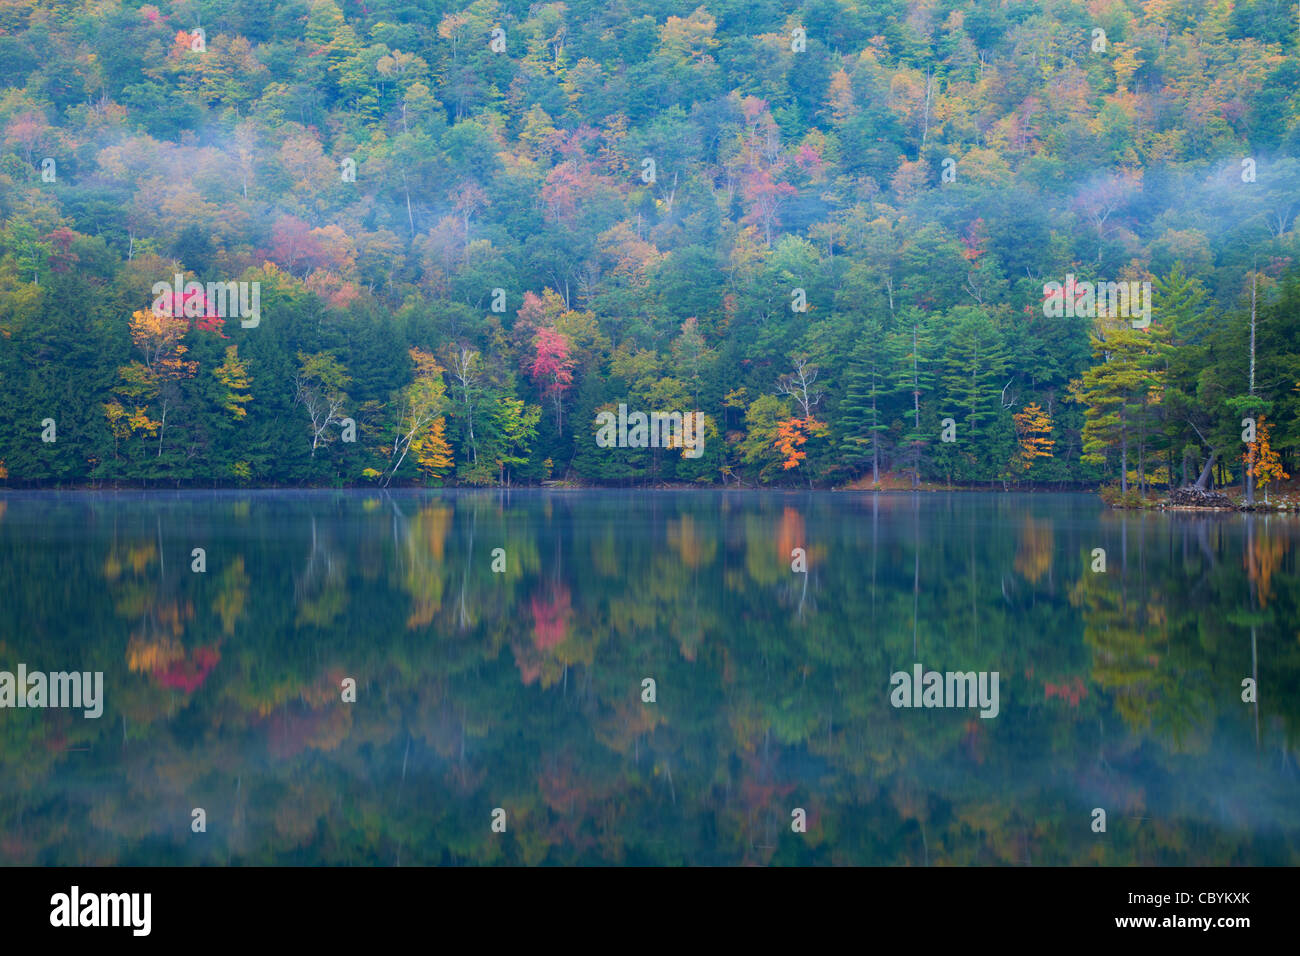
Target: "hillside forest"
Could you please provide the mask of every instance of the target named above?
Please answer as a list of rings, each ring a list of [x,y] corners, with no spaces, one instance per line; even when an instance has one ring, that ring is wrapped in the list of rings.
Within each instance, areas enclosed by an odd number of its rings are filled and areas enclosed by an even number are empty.
[[[1191,483],[1267,489],[1300,469],[1300,278],[1295,224],[1300,207],[1300,10],[1282,1],[976,0],[436,2],[432,0],[0,1],[0,482],[12,487],[600,484],[861,487],[931,483],[1111,487],[1138,496]],[[595,421],[620,405],[639,412],[700,412],[702,449],[598,445]],[[1149,288],[1149,324],[1070,301],[1079,282]],[[212,296],[213,285],[257,290],[255,321]]]

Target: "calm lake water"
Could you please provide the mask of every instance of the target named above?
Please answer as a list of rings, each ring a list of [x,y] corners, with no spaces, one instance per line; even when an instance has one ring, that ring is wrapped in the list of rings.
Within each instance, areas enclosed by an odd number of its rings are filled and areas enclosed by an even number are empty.
[[[0,671],[103,671],[103,716],[66,709],[0,709],[0,864],[1295,864],[1300,862],[1300,783],[1295,754],[1300,717],[1299,519],[1285,516],[1116,514],[1088,495],[528,492],[21,494],[0,495]],[[985,720],[975,708],[894,708],[890,674],[924,669],[999,673],[999,714]],[[1244,678],[1257,680],[1258,703],[1242,702]],[[807,573],[791,571],[793,549],[806,551]],[[207,832],[192,831],[193,809],[204,809]],[[1093,832],[1094,808],[1106,810],[1106,832]],[[356,680],[355,702],[343,702],[344,678]],[[806,833],[793,832],[796,807],[806,811]],[[193,548],[205,549],[206,571],[195,573]],[[505,833],[492,831],[495,809],[504,810]]]

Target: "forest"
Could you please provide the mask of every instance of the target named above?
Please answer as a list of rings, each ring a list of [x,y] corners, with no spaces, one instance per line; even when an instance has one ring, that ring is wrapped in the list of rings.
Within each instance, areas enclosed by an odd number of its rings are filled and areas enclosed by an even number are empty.
[[[959,0],[682,0],[526,3],[491,0],[175,0],[0,0],[0,484],[13,488],[427,485],[714,485],[818,488],[941,485],[1099,487],[1141,497],[1186,484],[1270,489],[1300,469],[1300,162],[1300,10],[1278,0]],[[602,446],[596,423],[623,405],[640,413],[701,413],[700,448]],[[1068,278],[1150,286],[1150,324],[1048,301]],[[207,293],[212,286],[257,290],[260,318],[251,324]]]

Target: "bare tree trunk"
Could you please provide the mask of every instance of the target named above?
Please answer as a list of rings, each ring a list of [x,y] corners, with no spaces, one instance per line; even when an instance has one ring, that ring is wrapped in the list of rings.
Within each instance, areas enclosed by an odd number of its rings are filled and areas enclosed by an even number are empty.
[[[1146,488],[1145,475],[1145,415],[1146,405],[1144,397],[1139,426],[1139,440],[1138,455],[1139,473],[1138,477],[1139,495],[1145,497]]]
[[[1209,457],[1206,461],[1198,478],[1194,486],[1197,490],[1207,490],[1212,476],[1212,471],[1217,458],[1217,451],[1212,449]]]
[[[1125,431],[1122,436],[1121,469],[1121,491],[1123,495],[1127,495],[1128,488],[1127,475],[1128,445],[1128,437]]]
[[[879,484],[879,433],[877,429],[878,423],[878,417],[875,390],[874,372],[873,375],[872,418],[872,464],[873,484]]]
[[[923,134],[921,144],[921,152],[924,151],[928,135],[928,125],[932,96],[933,79],[928,69],[927,74],[925,98]]]
[[[919,395],[918,350],[918,329],[917,324],[914,320],[913,362],[914,382],[913,394],[914,402],[914,426],[915,434],[919,436]],[[919,458],[920,452],[918,439],[913,442],[913,467],[912,486],[914,490],[919,486]]]
[[[1257,280],[1256,272],[1252,271],[1250,331],[1249,394],[1252,399],[1255,395],[1256,362]],[[1255,502],[1255,470],[1258,466],[1258,450],[1260,446],[1257,437],[1255,447],[1255,452],[1251,457],[1250,465],[1246,470],[1244,480],[1247,504],[1252,506]],[[1252,407],[1249,412],[1254,415],[1256,410]]]
[[[411,207],[409,187],[407,181],[405,171],[403,171],[402,176],[409,225],[412,237],[415,233],[413,219],[413,215]]]

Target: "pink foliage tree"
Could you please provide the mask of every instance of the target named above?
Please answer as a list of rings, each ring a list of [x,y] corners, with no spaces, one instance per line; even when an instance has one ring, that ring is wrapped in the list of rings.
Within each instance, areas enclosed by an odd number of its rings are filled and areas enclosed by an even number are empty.
[[[750,205],[750,211],[746,217],[747,221],[761,225],[764,230],[765,240],[770,246],[772,238],[772,231],[777,222],[780,209],[788,199],[798,191],[789,183],[774,181],[772,176],[767,170],[759,169],[747,175],[743,182],[743,195]]]
[[[539,327],[534,338],[534,358],[530,367],[531,376],[543,391],[543,395],[553,401],[557,417],[557,430],[562,430],[562,414],[564,393],[572,386],[574,376],[573,371],[575,363],[569,356],[570,346],[563,334],[553,328]]]

